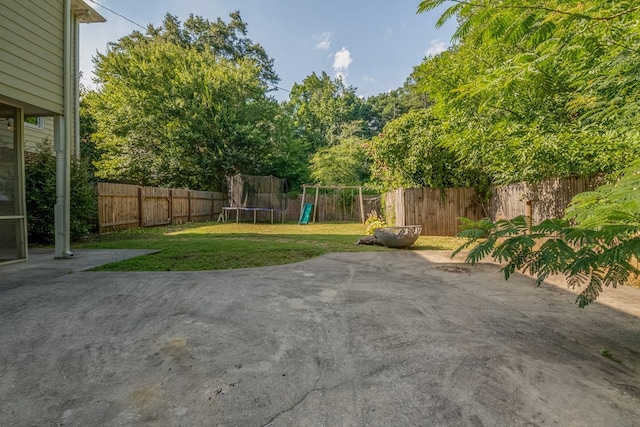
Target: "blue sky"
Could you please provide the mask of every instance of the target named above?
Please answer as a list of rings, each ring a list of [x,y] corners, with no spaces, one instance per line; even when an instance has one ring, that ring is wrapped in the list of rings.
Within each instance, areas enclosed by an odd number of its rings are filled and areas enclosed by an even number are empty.
[[[287,90],[313,72],[320,73],[324,71],[333,77],[342,76],[347,85],[354,86],[360,96],[368,97],[400,87],[413,70],[426,55],[438,53],[449,45],[455,22],[449,22],[444,28],[436,29],[435,24],[439,16],[438,11],[416,14],[419,0],[326,0],[320,1],[288,0],[157,0],[152,2],[124,0],[84,0],[108,20],[104,24],[81,24],[80,67],[83,74],[83,83],[91,85],[93,64],[91,59],[97,51],[104,52],[108,42],[117,40],[135,30],[143,31],[134,24],[98,5],[102,5],[145,27],[149,24],[160,25],[167,11],[183,21],[192,13],[214,21],[219,17],[228,22],[230,12],[239,10],[243,19],[248,25],[248,37],[263,46],[270,57],[274,59],[276,72],[281,79],[278,86]],[[288,99],[288,92],[280,90],[273,95],[280,100]]]

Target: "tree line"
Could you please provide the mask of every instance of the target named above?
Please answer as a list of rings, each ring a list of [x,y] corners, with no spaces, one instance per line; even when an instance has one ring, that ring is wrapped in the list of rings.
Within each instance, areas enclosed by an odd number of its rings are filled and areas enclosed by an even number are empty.
[[[239,173],[274,175],[288,179],[291,188],[307,183],[375,186],[379,188],[473,186],[480,188],[525,180],[533,182],[554,176],[594,175],[622,169],[640,153],[640,138],[637,130],[638,100],[638,12],[633,2],[567,1],[506,1],[498,3],[479,0],[475,2],[454,2],[439,20],[458,19],[453,46],[443,53],[423,59],[400,89],[364,99],[356,95],[356,89],[324,72],[310,75],[292,87],[287,101],[277,102],[271,94],[279,80],[272,60],[261,46],[247,37],[247,25],[238,12],[214,21],[192,15],[183,22],[168,13],[160,27],[149,26],[144,34],[136,31],[111,44],[94,58],[97,89],[83,93],[81,104],[85,146],[101,179],[142,184],[218,190],[225,175]],[[418,4],[418,12],[427,12],[447,2],[440,0],[425,0]]]

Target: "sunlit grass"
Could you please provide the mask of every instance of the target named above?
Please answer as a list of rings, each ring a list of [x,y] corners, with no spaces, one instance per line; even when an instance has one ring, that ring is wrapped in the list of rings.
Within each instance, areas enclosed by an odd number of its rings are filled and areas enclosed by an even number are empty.
[[[278,265],[297,262],[328,253],[335,252],[393,251],[386,248],[376,246],[356,245],[356,241],[366,234],[364,225],[357,223],[320,223],[305,225],[292,224],[214,223],[192,223],[159,228],[134,229],[97,236],[76,246],[85,248],[104,249],[156,249],[156,253],[102,266],[97,270],[134,271],[178,271],[230,269]],[[463,242],[456,238],[422,236],[410,250],[453,250]]]

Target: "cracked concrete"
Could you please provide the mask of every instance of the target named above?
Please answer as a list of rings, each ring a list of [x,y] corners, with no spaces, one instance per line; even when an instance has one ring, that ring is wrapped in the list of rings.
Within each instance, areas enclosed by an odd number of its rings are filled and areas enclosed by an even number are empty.
[[[640,289],[605,290],[604,302],[580,310],[573,303],[575,294],[551,282],[535,288],[532,279],[518,274],[505,283],[494,264],[466,267],[437,252],[390,251],[371,253],[333,254],[293,265],[230,271],[149,273],[69,272],[70,260],[47,268],[47,277],[31,276],[26,266],[0,267],[0,425],[23,426],[420,426],[427,425],[478,426],[559,425],[563,426],[638,425],[640,414]],[[14,279],[20,267],[22,272],[22,284]],[[51,272],[55,266],[63,266],[59,275]]]

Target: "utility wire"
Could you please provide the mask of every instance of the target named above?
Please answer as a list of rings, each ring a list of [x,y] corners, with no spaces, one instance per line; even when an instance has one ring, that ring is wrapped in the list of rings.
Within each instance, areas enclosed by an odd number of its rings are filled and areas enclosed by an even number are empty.
[[[97,2],[93,0],[88,0],[92,3],[118,16],[135,25],[143,29],[144,30],[148,29],[147,28],[134,21],[119,13]]]
[[[137,26],[144,30],[147,30],[147,28],[127,17],[101,4],[94,0],[88,0],[92,3],[104,9]],[[274,89],[283,91],[291,94],[291,91],[287,89],[278,86],[274,84],[267,83],[267,85]],[[220,64],[224,66],[224,64]],[[230,69],[230,67],[226,67]]]

